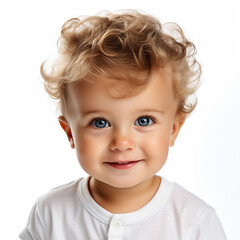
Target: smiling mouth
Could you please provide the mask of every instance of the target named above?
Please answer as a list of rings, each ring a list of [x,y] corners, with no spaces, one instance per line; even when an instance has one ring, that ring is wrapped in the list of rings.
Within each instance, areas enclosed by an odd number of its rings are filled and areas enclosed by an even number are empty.
[[[111,162],[104,162],[114,168],[119,169],[127,169],[131,168],[140,162],[142,160],[138,160],[134,161],[127,161]]]
[[[113,164],[118,164],[123,165],[121,164],[126,164],[131,163],[136,161],[128,161],[126,162],[110,162]]]

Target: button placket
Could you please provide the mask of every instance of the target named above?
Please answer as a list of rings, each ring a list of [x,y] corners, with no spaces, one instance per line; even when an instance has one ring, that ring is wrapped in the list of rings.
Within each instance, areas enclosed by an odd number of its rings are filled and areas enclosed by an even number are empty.
[[[123,231],[123,225],[121,221],[121,220],[118,219],[116,215],[115,214],[112,218],[112,219],[109,226],[108,235],[108,240],[120,240],[122,239]]]
[[[117,220],[116,219],[113,223],[113,227],[116,229],[120,229],[122,225],[121,221]]]

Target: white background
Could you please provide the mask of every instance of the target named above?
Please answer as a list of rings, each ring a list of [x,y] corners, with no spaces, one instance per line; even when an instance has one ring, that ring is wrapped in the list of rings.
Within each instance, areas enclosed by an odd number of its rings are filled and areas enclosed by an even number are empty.
[[[56,54],[56,41],[59,36],[61,25],[70,18],[82,15],[92,15],[102,10],[137,9],[142,10],[159,18],[161,22],[173,21],[178,23],[184,30],[189,39],[196,45],[198,52],[198,59],[203,66],[202,85],[198,93],[199,103],[195,111],[186,122],[174,147],[170,149],[169,159],[160,173],[170,180],[177,182],[204,200],[215,208],[224,227],[228,240],[240,240],[240,144],[239,140],[240,130],[240,32],[240,8],[234,0],[224,1],[151,0],[143,1],[130,0],[112,1],[83,1],[77,0],[55,1],[46,0],[36,1],[20,0],[0,2],[1,29],[0,60],[0,162],[0,239],[10,240],[16,239],[19,232],[25,225],[31,208],[37,197],[52,188],[85,175],[78,164],[74,151],[70,149],[67,139],[58,124],[55,106],[44,91],[39,74],[39,67],[42,61]]]

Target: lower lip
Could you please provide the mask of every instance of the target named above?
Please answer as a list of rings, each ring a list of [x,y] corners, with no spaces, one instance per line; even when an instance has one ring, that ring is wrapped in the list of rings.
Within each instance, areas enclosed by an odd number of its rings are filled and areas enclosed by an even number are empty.
[[[132,168],[134,166],[141,161],[134,161],[132,162],[131,162],[124,164],[110,163],[106,163],[109,165],[114,168],[123,170],[126,169]]]

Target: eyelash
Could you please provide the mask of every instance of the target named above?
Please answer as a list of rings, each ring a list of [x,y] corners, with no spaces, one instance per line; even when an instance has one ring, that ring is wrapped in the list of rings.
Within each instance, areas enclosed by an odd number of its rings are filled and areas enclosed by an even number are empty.
[[[138,120],[140,118],[150,118],[153,122],[154,123],[158,122],[157,121],[156,118],[151,115],[144,115],[139,117],[138,116]]]
[[[144,127],[150,126],[155,123],[156,123],[156,120],[153,116],[149,115],[145,115],[138,117],[136,121],[135,121],[136,123],[139,119],[143,118],[147,118],[151,120],[153,122],[150,124],[145,126],[137,125],[135,126],[139,126]]]
[[[106,127],[110,127],[111,125],[105,118],[97,117],[98,118],[94,118],[90,121],[88,125],[92,126],[96,128],[101,128],[99,129],[104,128],[107,126],[102,127],[98,127],[94,126],[94,122],[98,120],[102,120],[106,122],[109,126]],[[154,117],[150,115],[144,115],[139,117],[138,117],[135,122],[136,122],[140,119],[143,118],[149,118],[152,122],[152,124],[148,125],[145,126],[149,126],[157,122],[155,118],[156,117]],[[140,125],[136,125],[137,126],[142,126]],[[135,124],[134,122],[134,126]],[[144,127],[143,125],[142,127]]]
[[[94,126],[94,124],[93,123],[98,120],[102,120],[107,122],[109,125],[110,126],[111,126],[109,122],[105,119],[100,117],[96,118],[95,118],[90,121],[89,125],[94,127],[97,128],[99,127]],[[106,128],[104,127],[106,126],[102,127],[102,128]],[[101,128],[101,127],[100,126],[100,128]]]

